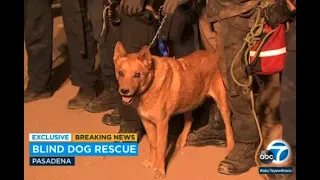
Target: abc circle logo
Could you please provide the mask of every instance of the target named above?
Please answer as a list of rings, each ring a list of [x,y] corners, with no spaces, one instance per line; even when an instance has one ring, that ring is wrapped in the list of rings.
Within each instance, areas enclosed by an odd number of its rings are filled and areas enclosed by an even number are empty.
[[[274,158],[274,156],[272,152],[268,150],[265,150],[261,152],[260,157],[260,161],[264,164],[269,164],[273,162]]]
[[[262,151],[260,154],[260,161],[264,164],[268,164],[272,163],[277,164],[282,164],[288,161],[291,155],[291,151],[290,147],[288,143],[282,140],[274,140],[268,145],[267,150]]]

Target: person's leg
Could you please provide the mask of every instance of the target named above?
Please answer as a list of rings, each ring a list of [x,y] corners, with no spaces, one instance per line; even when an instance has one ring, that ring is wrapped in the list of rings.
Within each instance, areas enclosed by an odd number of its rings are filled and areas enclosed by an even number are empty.
[[[286,63],[282,73],[280,89],[280,114],[283,130],[282,134],[283,136],[283,140],[287,142],[291,147],[291,157],[289,161],[283,166],[288,166],[293,168],[293,174],[289,175],[284,175],[278,174],[272,175],[268,175],[270,180],[296,180],[296,19],[294,18],[292,22],[290,22],[289,32],[286,35],[287,52],[286,57]]]
[[[224,160],[220,162],[218,170],[219,173],[230,175],[234,175],[243,173],[249,170],[253,166],[255,165],[255,161],[254,157],[259,141],[259,137],[256,124],[251,109],[250,111],[251,106],[249,100],[248,102],[249,95],[242,95],[234,96],[227,93],[228,99],[228,105],[232,112],[231,121],[234,134],[234,139],[236,143],[234,149],[226,156]]]
[[[226,141],[225,128],[224,123],[220,111],[219,111],[215,102],[211,103],[206,103],[196,109],[193,113],[194,118],[198,120],[200,116],[202,122],[208,122],[206,125],[189,134],[187,141],[187,146],[205,146],[210,145],[222,147],[226,146]],[[186,35],[185,35],[187,42],[192,41],[193,43],[187,43],[183,42],[179,43],[175,43],[174,50],[178,52],[177,56],[181,54],[178,53],[184,51],[191,52],[187,50],[195,47],[194,42],[194,33],[190,36],[187,30]],[[206,47],[208,51],[211,50],[211,44],[207,43],[206,45],[201,45]],[[207,115],[203,116],[202,114],[205,114],[205,111],[209,111],[209,118]],[[193,27],[188,27],[188,29],[193,29]],[[212,33],[211,31],[206,33]],[[214,43],[211,40],[210,43]],[[199,27],[202,28],[202,26]]]
[[[103,92],[86,106],[85,109],[90,112],[96,113],[108,111],[108,110],[117,108],[117,83],[114,72],[113,53],[115,45],[119,38],[120,33],[118,32],[119,28],[113,26],[111,22],[108,23],[106,31],[101,35],[103,23],[102,13],[104,8],[103,4],[104,0],[88,0],[87,3],[89,14],[91,20],[93,31],[93,36],[99,43],[98,47],[99,51],[100,59],[100,67],[102,71],[100,78],[103,83],[103,88],[104,88]]]
[[[28,3],[26,3],[26,12],[25,33],[25,37],[26,49],[28,56],[28,72],[29,80],[27,88],[24,93],[24,103],[30,102],[37,99],[48,98],[52,95],[50,88],[50,81],[52,69],[52,48],[53,26],[53,18],[51,12],[51,5],[49,1],[35,0],[28,0]]]
[[[218,41],[220,45],[217,46],[217,50],[225,53],[219,54],[218,59],[221,60],[225,56],[225,63],[227,70],[226,72],[228,87],[227,95],[229,108],[231,109],[231,121],[234,135],[235,145],[232,151],[226,156],[224,160],[220,162],[218,169],[219,173],[230,175],[240,174],[245,172],[255,165],[255,161],[254,156],[259,143],[259,136],[256,123],[251,109],[250,92],[236,84],[231,76],[230,68],[235,56],[240,49],[243,43],[243,39],[247,32],[236,27],[231,24],[232,18],[231,20],[221,21],[220,26],[217,30],[223,34],[223,41],[219,40]],[[235,67],[233,70],[236,78],[243,83],[248,81],[248,78],[245,72],[245,68],[243,67],[239,57],[237,57]],[[219,48],[223,48],[223,51]]]
[[[131,53],[138,52],[144,45],[148,45],[151,41],[155,34],[155,30],[153,26],[137,20],[136,17],[131,17],[123,15],[122,19],[120,31],[121,31],[121,40],[127,52],[127,53]],[[138,133],[139,140],[141,139],[144,133],[144,129],[142,125],[141,121],[135,109],[130,106],[124,105],[119,98],[119,114],[123,121],[120,125],[120,132],[133,133]],[[118,117],[116,116],[106,114],[103,118],[105,124],[108,124],[109,120],[113,120]]]
[[[283,139],[288,142],[291,146],[296,147],[296,113],[295,115],[296,109],[296,19],[294,18],[292,22],[290,22],[289,32],[286,35],[287,50],[286,63],[283,71],[281,80],[280,101],[280,113],[283,125]]]
[[[283,139],[288,142],[291,146],[296,146],[296,91],[296,52],[294,51],[288,51],[287,54],[287,62],[282,75],[281,84],[281,92],[280,90],[281,96],[280,113],[283,126]]]
[[[96,76],[94,70],[95,59],[95,55],[97,52],[97,45],[92,35],[92,31],[90,23],[87,18],[87,14],[86,10],[85,5],[82,1],[74,0],[61,0],[62,11],[62,15],[65,29],[67,37],[67,43],[68,45],[71,63],[71,80],[73,85],[79,87],[79,90],[75,97],[71,99],[68,103],[68,108],[73,109],[77,109],[82,108],[88,103],[95,97],[95,91],[94,87],[96,82]],[[81,52],[81,44],[83,44],[86,52]]]
[[[296,120],[296,64],[296,52],[288,50],[287,53],[286,65],[283,71],[280,90],[280,113],[283,129],[283,138],[291,147],[291,159],[283,166],[288,166],[293,168],[294,173],[289,175],[282,174],[278,174],[268,175],[270,180],[295,180],[296,178]]]
[[[208,107],[209,109],[209,114],[208,124],[202,127],[201,127],[188,135],[187,144],[189,146],[195,146],[199,147],[211,145],[213,146],[224,147],[226,146],[226,141],[225,126],[220,112],[215,102],[211,103],[208,103],[201,106],[194,113],[195,118],[201,117],[198,113],[203,113]],[[205,118],[208,118],[208,116],[205,116]]]
[[[120,33],[121,26],[114,26],[110,24],[108,27],[108,31],[106,35],[107,42],[106,40],[106,44],[105,42],[107,58],[110,58],[112,61],[113,63],[113,57],[115,46],[117,41],[121,41],[120,40],[121,31]],[[122,118],[120,118],[119,111],[119,103],[122,103],[118,94],[116,94],[117,98],[116,99],[117,108],[112,111],[111,114],[105,114],[102,119],[102,122],[107,125],[112,126],[117,126],[121,124]]]
[[[199,113],[203,113],[208,107],[210,112],[209,117],[207,116],[201,116],[204,117],[200,120],[204,120],[204,118],[209,118],[207,125],[200,128],[193,132],[188,135],[187,144],[189,146],[200,146],[198,147],[210,145],[216,146],[223,147],[227,144],[226,143],[225,128],[223,120],[220,112],[217,108],[217,106],[215,102],[211,103],[213,104],[205,104],[196,109],[193,113],[194,118],[197,119],[200,117]],[[178,53],[174,56],[187,55],[182,52],[190,52],[188,54],[192,53],[189,51],[194,47],[193,40],[193,36],[189,36],[190,38],[186,41],[181,42],[183,43],[175,43],[174,48],[175,46],[174,51]]]

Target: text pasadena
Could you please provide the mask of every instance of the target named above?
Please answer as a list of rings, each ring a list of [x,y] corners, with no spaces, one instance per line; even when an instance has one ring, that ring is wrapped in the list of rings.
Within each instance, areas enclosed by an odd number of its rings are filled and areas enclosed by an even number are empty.
[[[73,163],[70,160],[70,158],[58,158],[52,157],[54,158],[33,158],[32,160],[32,164],[45,165],[51,164],[52,165],[69,165],[67,164],[71,165]]]
[[[137,149],[135,145],[128,145],[124,146],[120,145],[94,145],[94,148],[88,145],[83,146],[81,145],[68,145],[66,149],[63,145],[40,145],[36,146],[33,146],[32,152],[35,153],[43,154],[48,153],[57,153],[55,154],[64,153],[113,153],[137,153]]]

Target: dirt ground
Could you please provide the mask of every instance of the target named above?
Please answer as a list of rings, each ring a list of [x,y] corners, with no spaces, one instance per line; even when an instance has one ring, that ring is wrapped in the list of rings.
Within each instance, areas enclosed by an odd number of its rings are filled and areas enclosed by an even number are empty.
[[[72,85],[68,78],[55,93],[53,97],[47,100],[40,100],[24,105],[25,141],[24,149],[25,157],[25,162],[24,166],[25,172],[24,176],[26,180],[148,180],[152,179],[152,169],[147,169],[142,166],[142,162],[147,158],[149,150],[149,145],[146,135],[140,144],[138,157],[77,157],[75,167],[29,167],[28,133],[45,132],[55,132],[59,133],[66,132],[117,132],[119,127],[108,127],[101,123],[101,118],[103,114],[91,114],[82,110],[68,110],[66,105],[68,100],[76,94],[77,88]],[[253,168],[247,173],[237,176],[228,176],[222,175],[217,172],[218,163],[226,156],[224,148],[208,147],[198,148],[192,147],[185,147],[181,153],[172,160],[168,167],[166,180],[256,180],[263,179],[259,176],[257,168]],[[59,68],[68,69],[68,63],[63,63],[63,56],[59,58],[60,51],[57,49],[61,44],[65,43],[65,38],[61,17],[55,18],[53,59],[55,59],[53,67],[60,65]],[[25,67],[24,80],[25,86],[28,79],[26,70],[27,60],[27,56],[25,51],[24,60]],[[54,72],[60,71],[57,67]]]

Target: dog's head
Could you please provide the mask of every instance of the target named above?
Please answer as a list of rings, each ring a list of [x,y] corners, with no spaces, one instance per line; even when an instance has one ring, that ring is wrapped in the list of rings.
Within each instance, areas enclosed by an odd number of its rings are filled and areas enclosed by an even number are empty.
[[[123,104],[131,104],[133,101],[135,96],[139,95],[145,91],[150,85],[152,81],[154,71],[152,57],[149,48],[145,46],[137,53],[127,54],[123,44],[119,41],[116,45],[113,59],[114,59],[116,77],[118,81],[119,85],[119,92],[122,97]]]

